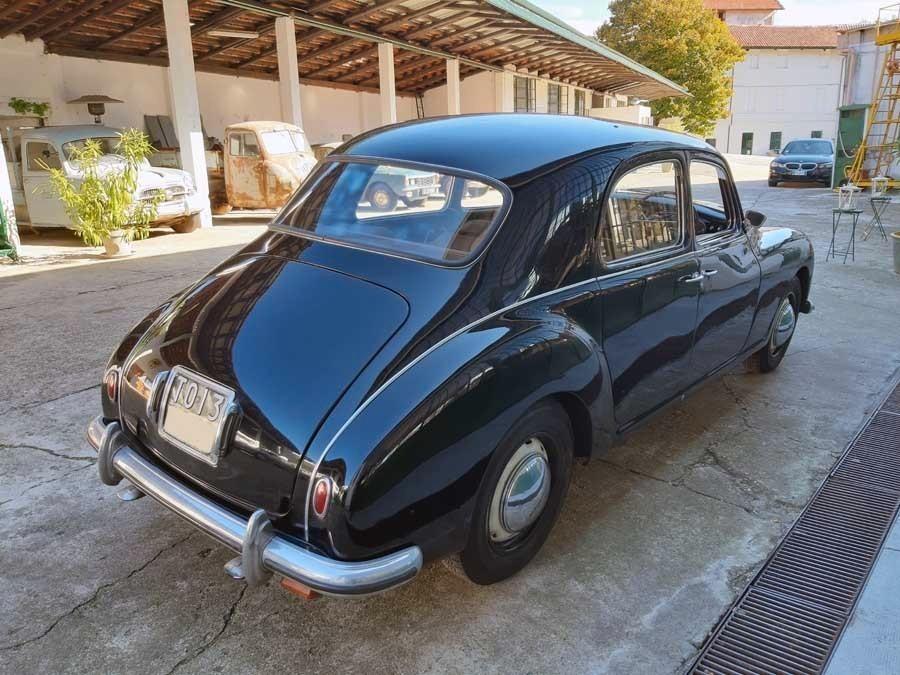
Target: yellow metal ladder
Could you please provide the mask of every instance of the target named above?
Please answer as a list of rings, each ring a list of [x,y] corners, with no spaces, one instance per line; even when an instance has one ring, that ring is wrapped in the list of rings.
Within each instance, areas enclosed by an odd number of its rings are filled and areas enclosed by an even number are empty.
[[[900,154],[900,3],[880,9],[875,44],[888,46],[882,69],[878,88],[869,109],[863,141],[859,146],[852,162],[847,169],[847,177],[851,183],[863,187],[871,186],[872,178],[880,176],[890,177],[891,166]],[[900,181],[891,179],[889,183],[890,187],[900,186]]]

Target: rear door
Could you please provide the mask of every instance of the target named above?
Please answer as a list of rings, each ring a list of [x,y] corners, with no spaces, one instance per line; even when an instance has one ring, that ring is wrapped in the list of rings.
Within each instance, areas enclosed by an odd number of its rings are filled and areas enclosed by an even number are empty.
[[[689,380],[689,365],[699,297],[698,261],[692,250],[686,203],[686,171],[681,153],[654,153],[624,167],[614,180],[602,213],[598,244],[603,272],[598,280],[602,294],[603,347],[610,370],[616,420],[620,427],[628,426],[681,392]]]
[[[699,308],[691,369],[696,381],[718,368],[743,351],[750,331],[757,303],[761,272],[759,263],[750,246],[742,225],[742,213],[734,185],[724,165],[718,157],[699,153],[690,159],[691,220],[701,277]]]

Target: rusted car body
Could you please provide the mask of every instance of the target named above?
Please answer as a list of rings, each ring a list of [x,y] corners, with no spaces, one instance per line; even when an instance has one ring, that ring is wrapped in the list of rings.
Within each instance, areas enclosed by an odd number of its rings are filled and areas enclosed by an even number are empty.
[[[228,203],[235,208],[255,208],[278,209],[284,204],[314,167],[316,159],[302,129],[284,122],[252,121],[232,125],[226,128],[224,150],[225,185]]]

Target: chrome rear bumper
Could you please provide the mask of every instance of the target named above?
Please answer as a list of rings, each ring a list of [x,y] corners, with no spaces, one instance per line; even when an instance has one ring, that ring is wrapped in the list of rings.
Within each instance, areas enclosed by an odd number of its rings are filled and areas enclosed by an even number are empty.
[[[389,589],[412,579],[421,569],[423,560],[421,550],[415,546],[375,559],[358,562],[339,561],[309,550],[276,533],[273,529],[264,510],[257,510],[248,520],[238,516],[174,479],[127,445],[127,439],[116,422],[105,423],[100,416],[90,422],[87,432],[88,441],[98,452],[98,469],[102,482],[116,486],[124,477],[142,492],[150,496],[220,543],[241,554],[239,565],[229,564],[229,574],[244,578],[251,584],[263,583],[272,572],[289,578],[319,593],[340,596],[364,595]]]

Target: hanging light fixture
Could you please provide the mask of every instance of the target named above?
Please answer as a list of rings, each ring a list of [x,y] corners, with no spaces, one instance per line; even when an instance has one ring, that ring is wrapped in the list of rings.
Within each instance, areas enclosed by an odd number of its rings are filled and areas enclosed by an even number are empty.
[[[121,103],[124,101],[104,95],[91,94],[93,95],[84,95],[76,99],[68,101],[69,104],[87,104],[89,114],[93,115],[95,124],[101,124],[101,118],[106,112],[105,103]]]

